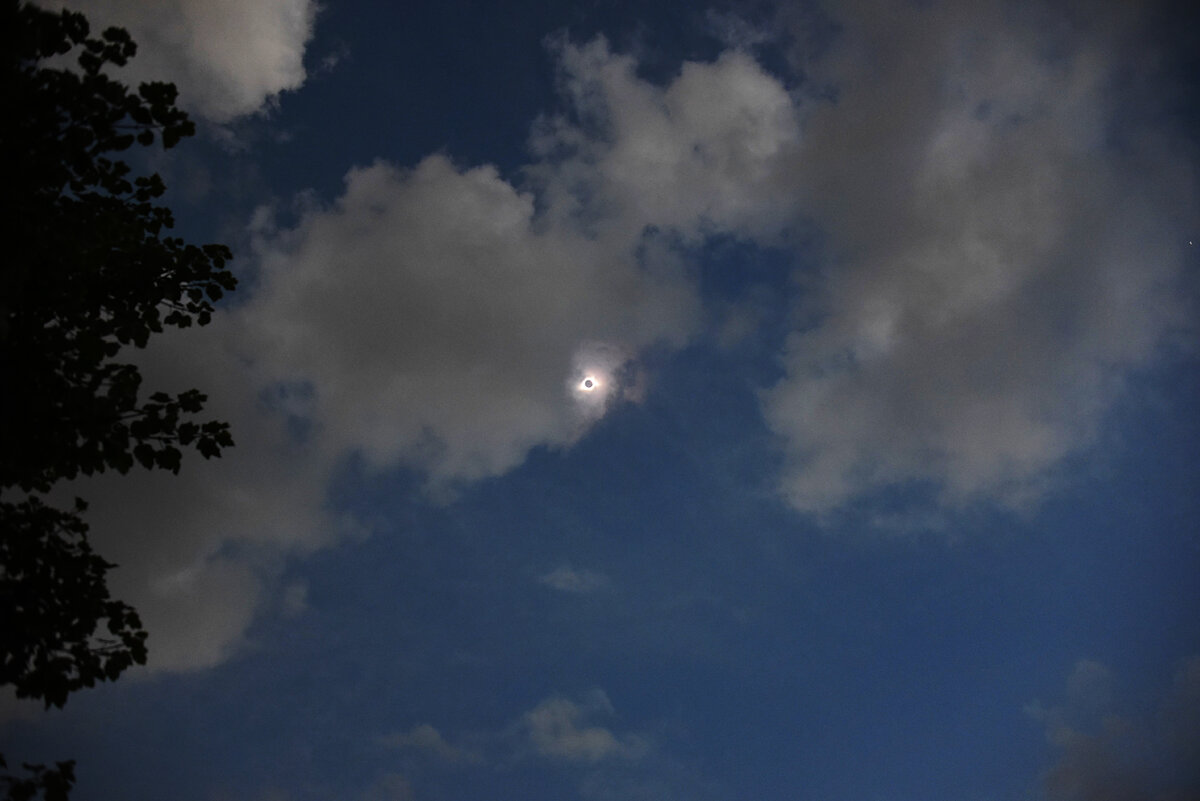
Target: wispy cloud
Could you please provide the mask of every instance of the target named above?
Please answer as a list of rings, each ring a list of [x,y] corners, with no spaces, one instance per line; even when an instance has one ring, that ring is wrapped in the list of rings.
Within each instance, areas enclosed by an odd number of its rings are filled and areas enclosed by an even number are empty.
[[[607,586],[610,582],[604,574],[585,570],[580,571],[564,565],[542,575],[538,579],[540,583],[560,591],[576,594],[588,594]]]
[[[456,747],[447,742],[439,731],[430,724],[420,724],[405,732],[382,738],[382,744],[395,748],[416,750],[446,762],[480,763],[484,758],[474,750]]]
[[[634,734],[618,735],[609,729],[596,723],[595,718],[612,716],[614,709],[603,691],[594,690],[578,703],[559,696],[545,699],[524,715],[518,730],[526,736],[535,753],[543,757],[571,762],[594,763],[609,759],[638,759],[649,750],[648,740]]]

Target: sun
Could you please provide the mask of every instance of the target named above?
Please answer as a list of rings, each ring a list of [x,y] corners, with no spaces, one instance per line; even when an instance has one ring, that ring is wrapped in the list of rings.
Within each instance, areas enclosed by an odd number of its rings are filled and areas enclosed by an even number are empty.
[[[601,383],[599,378],[593,375],[588,375],[583,378],[579,384],[578,389],[583,392],[593,392],[600,388]]]

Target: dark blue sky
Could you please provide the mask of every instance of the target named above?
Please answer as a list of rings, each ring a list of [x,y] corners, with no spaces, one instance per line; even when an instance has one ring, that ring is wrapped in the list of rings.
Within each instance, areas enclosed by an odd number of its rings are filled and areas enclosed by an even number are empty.
[[[78,486],[93,505],[96,549],[120,564],[113,588],[141,608],[150,631],[151,666],[44,714],[6,703],[0,745],[11,760],[78,759],[78,801],[174,797],[186,801],[533,799],[1127,800],[1185,798],[1200,791],[1200,476],[1196,334],[1197,144],[1188,29],[1167,5],[860,2],[824,4],[444,3],[421,6],[260,0],[228,19],[191,0],[175,0],[175,29],[138,6],[95,1],[85,11],[130,27],[150,64],[178,83],[203,133],[154,165],[166,176],[185,233],[233,243],[243,286],[218,322],[137,355],[150,384],[199,384],[235,428],[236,454],[168,477],[133,476]]]

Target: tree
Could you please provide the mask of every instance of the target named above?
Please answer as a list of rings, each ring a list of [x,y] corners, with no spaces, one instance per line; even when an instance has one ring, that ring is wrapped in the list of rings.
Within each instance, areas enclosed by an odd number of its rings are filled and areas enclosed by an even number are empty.
[[[80,498],[68,509],[57,508],[45,497],[58,482],[111,469],[124,473],[136,466],[179,472],[184,447],[211,459],[233,444],[227,423],[196,420],[207,397],[198,391],[143,395],[138,367],[117,360],[127,346],[144,347],[152,333],[209,323],[216,302],[237,283],[226,265],[233,255],[223,244],[193,245],[169,234],[175,223],[170,210],[154,203],[166,190],[158,174],[133,176],[131,166],[112,156],[137,145],[170,148],[196,131],[192,122],[176,105],[176,88],[168,83],[142,83],[135,92],[110,75],[136,53],[128,32],[111,27],[94,39],[82,14],[48,12],[14,0],[4,1],[2,84],[0,212],[9,225],[0,283],[0,501],[0,685],[13,685],[17,695],[61,707],[70,693],[119,676],[128,667],[146,662],[146,634],[134,609],[109,595],[105,575],[113,566],[91,550]],[[64,798],[73,782],[73,762],[51,768],[28,764],[29,778],[0,777],[10,798]]]

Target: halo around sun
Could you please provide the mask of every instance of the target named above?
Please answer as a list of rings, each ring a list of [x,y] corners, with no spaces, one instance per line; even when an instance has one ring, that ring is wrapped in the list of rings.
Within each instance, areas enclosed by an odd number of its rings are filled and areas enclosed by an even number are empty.
[[[630,359],[618,345],[590,342],[580,346],[572,356],[572,369],[566,378],[565,386],[581,425],[589,424],[603,416],[613,403],[622,399],[626,390],[626,377],[623,371]]]

